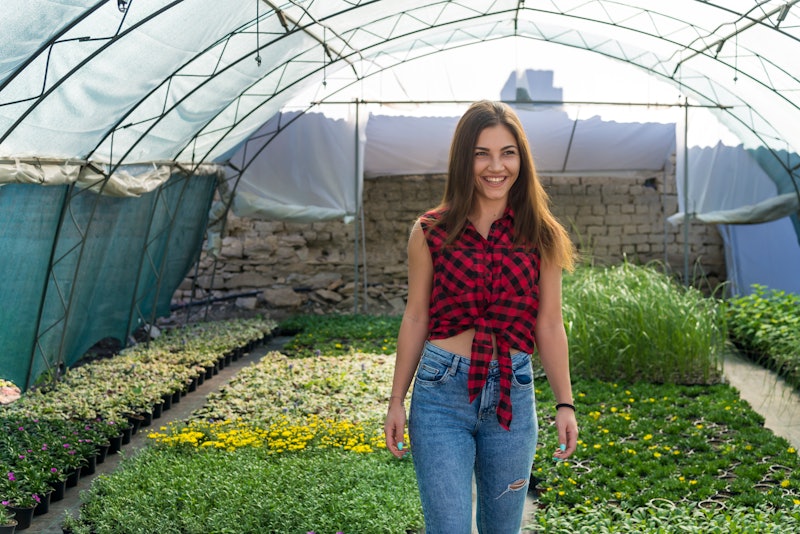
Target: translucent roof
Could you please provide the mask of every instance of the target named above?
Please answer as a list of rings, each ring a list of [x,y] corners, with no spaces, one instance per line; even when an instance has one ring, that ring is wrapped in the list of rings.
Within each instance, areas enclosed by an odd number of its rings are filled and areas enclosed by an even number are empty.
[[[472,44],[500,40],[535,40],[592,52],[627,63],[676,86],[694,103],[711,106],[726,126],[748,146],[766,146],[776,154],[797,152],[800,142],[800,8],[795,0],[672,0],[668,2],[580,0],[472,0],[452,1],[390,0],[177,0],[173,1],[3,0],[0,64],[0,158],[34,158],[101,162],[114,165],[161,161],[191,163],[221,161],[299,93],[324,83],[324,99],[334,100],[373,75],[437,52]]]

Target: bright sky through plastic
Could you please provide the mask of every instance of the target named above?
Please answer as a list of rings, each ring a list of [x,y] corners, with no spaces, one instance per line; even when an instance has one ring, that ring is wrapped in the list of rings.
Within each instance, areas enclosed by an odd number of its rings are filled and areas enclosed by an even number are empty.
[[[394,102],[369,107],[371,112],[392,115],[461,115],[467,104],[434,104],[413,102],[473,101],[484,98],[500,99],[502,89],[512,76],[527,69],[553,72],[553,87],[563,90],[564,110],[573,118],[587,119],[596,115],[608,121],[680,123],[685,110],[680,106],[685,100],[679,88],[635,67],[594,53],[539,41],[503,39],[448,50],[406,63],[365,78],[360,87],[354,88],[346,95],[326,95],[325,86],[319,86],[294,98],[292,107],[304,108],[308,102],[328,98],[336,102],[351,101],[356,98],[374,102]],[[707,110],[695,108],[690,111],[690,145],[713,146],[720,141],[733,147],[741,142]],[[327,116],[346,117],[348,106],[324,105],[319,107]],[[533,100],[549,100],[534,92],[530,95]],[[591,102],[596,104],[571,104],[578,102]]]

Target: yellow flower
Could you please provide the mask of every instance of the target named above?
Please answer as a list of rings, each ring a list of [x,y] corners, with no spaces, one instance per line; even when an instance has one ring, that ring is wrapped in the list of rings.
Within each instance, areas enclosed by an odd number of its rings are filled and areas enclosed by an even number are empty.
[[[781,481],[780,486],[783,488],[788,488],[790,485],[790,481],[787,479],[783,479],[785,480]]]
[[[655,452],[654,455],[655,458],[660,458],[662,456],[661,453],[657,452]]]
[[[648,434],[643,437],[643,440],[647,441],[652,439],[652,434]]]
[[[796,449],[793,447],[789,447],[787,450],[788,453],[790,454],[794,454],[796,453]]]

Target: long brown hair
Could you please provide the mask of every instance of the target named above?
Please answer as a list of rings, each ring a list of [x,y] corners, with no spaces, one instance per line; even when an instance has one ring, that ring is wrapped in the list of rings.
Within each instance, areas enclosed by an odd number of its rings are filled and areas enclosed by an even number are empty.
[[[516,113],[507,105],[501,102],[482,100],[472,104],[457,123],[450,149],[448,171],[443,198],[436,210],[442,214],[439,220],[431,223],[443,225],[448,231],[447,245],[454,242],[466,226],[469,213],[473,206],[475,189],[474,180],[474,150],[479,135],[485,128],[500,125],[506,127],[516,139],[520,157],[520,167],[519,176],[509,192],[509,204],[514,212],[514,241],[517,246],[538,249],[543,259],[555,262],[565,269],[573,270],[575,258],[574,248],[565,229],[551,213],[549,197],[538,179],[528,141],[523,127]]]

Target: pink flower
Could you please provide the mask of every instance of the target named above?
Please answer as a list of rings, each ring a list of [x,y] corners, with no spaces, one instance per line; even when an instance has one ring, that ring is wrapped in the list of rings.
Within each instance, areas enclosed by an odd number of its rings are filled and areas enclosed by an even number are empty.
[[[50,469],[51,473],[57,473],[58,471],[58,469],[54,467],[53,467]]]
[[[41,498],[37,495],[39,494],[32,494],[32,498],[38,503],[41,503]]]

